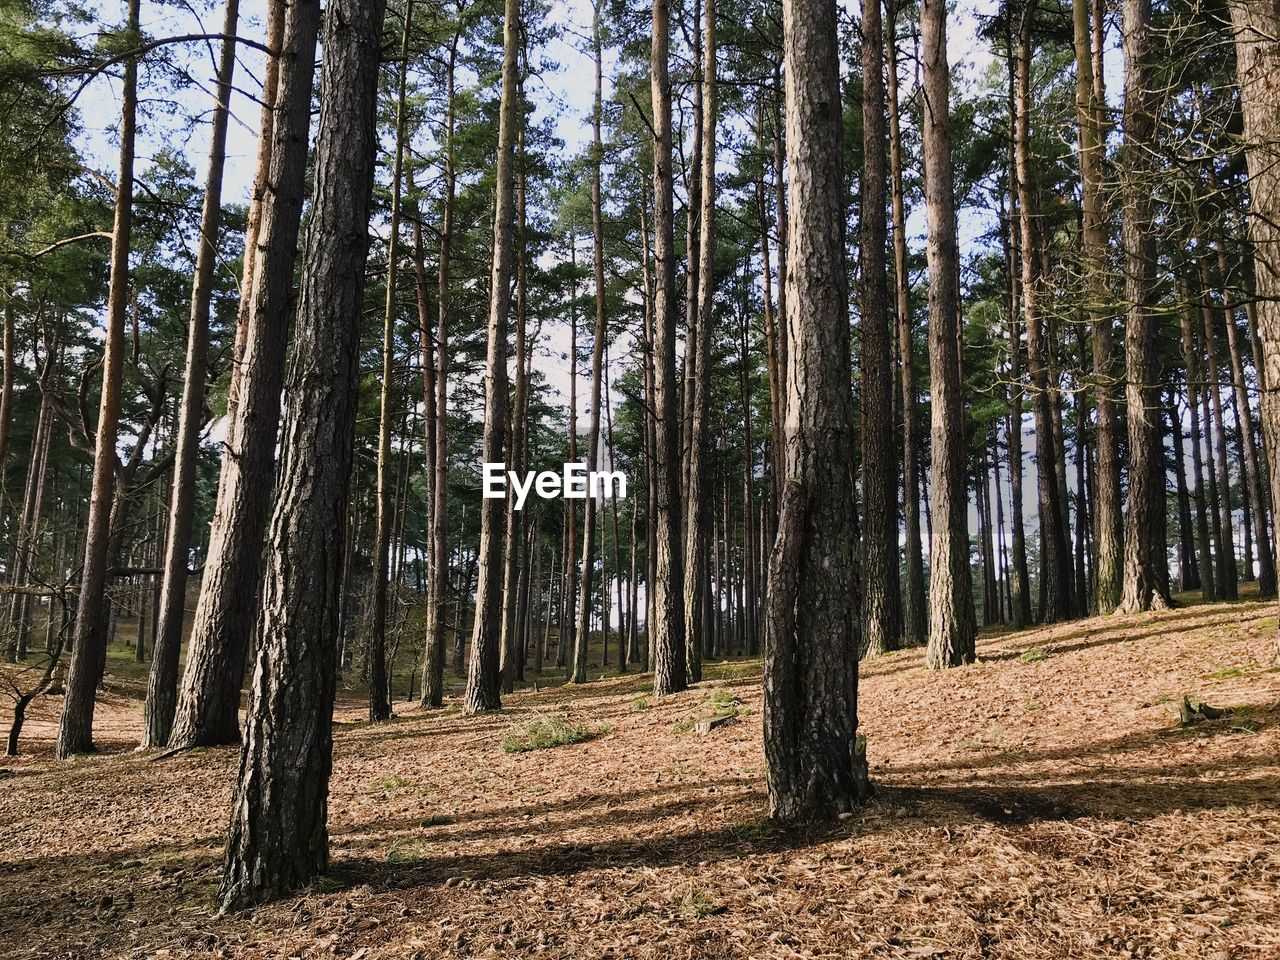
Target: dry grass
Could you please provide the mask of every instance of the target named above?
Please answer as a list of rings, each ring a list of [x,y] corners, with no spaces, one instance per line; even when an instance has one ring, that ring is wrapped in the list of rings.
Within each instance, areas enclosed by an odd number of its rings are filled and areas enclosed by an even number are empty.
[[[656,701],[636,677],[517,694],[501,716],[469,720],[453,709],[425,714],[399,703],[395,722],[370,728],[358,703],[340,707],[330,815],[333,845],[332,874],[295,899],[230,918],[210,917],[235,750],[199,751],[157,763],[132,752],[141,711],[124,689],[99,706],[101,755],[60,765],[49,757],[57,700],[34,709],[24,757],[5,763],[0,782],[0,955],[19,957],[682,957],[992,957],[1043,960],[1073,957],[1274,958],[1280,954],[1280,676],[1267,666],[1274,641],[1275,606],[1248,603],[1088,621],[983,640],[978,665],[942,673],[925,672],[914,650],[866,664],[859,706],[878,797],[860,814],[830,830],[782,831],[766,821],[757,666],[713,665],[710,679],[684,695]],[[607,735],[532,753],[505,753],[501,739],[513,727],[548,712]],[[678,728],[687,716],[738,701],[739,719],[704,736]],[[1183,695],[1233,710],[1222,719],[1178,725]]]

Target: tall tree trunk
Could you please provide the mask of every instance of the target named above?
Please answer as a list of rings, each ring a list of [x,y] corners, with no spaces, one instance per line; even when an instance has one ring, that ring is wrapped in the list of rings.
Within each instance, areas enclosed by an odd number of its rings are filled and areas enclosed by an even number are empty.
[[[969,548],[963,431],[958,428],[964,417],[959,351],[959,259],[956,226],[949,108],[950,82],[946,48],[946,12],[943,0],[922,0],[920,18],[924,74],[923,89],[928,103],[923,132],[928,235],[929,295],[929,346],[932,396],[931,483],[937,516],[932,529],[929,634],[925,663],[932,669],[955,666],[974,661],[976,628],[969,563]]]
[[[1082,247],[1088,309],[1093,337],[1093,379],[1096,420],[1095,430],[1097,454],[1094,511],[1096,535],[1096,605],[1100,613],[1111,613],[1120,602],[1123,567],[1123,538],[1121,514],[1120,462],[1113,385],[1115,379],[1112,340],[1112,324],[1106,275],[1110,244],[1103,198],[1105,147],[1103,128],[1103,104],[1095,97],[1090,0],[1073,0],[1074,42],[1077,72],[1076,100],[1083,211]]]
[[[684,624],[688,678],[690,682],[701,680],[703,652],[707,643],[712,599],[707,588],[709,577],[708,559],[709,529],[712,525],[707,479],[708,425],[710,394],[710,348],[713,314],[715,235],[717,100],[715,0],[704,0],[700,104],[702,109],[698,135],[699,161],[695,166],[701,182],[698,193],[701,208],[699,212],[698,269],[689,282],[697,281],[696,308],[691,315],[697,322],[690,327],[693,375],[685,505]]]
[[[106,613],[105,591],[110,567],[111,516],[115,498],[118,433],[130,279],[129,262],[133,209],[138,61],[133,56],[125,61],[121,116],[119,166],[112,240],[101,395],[96,427],[91,499],[85,534],[85,550],[65,698],[55,751],[59,758],[92,751],[95,696],[105,655],[103,624]],[[128,0],[127,19],[122,43],[129,48],[136,46],[139,33],[140,0]]]
[[[885,45],[887,56],[887,88],[896,308],[896,325],[901,376],[903,475],[903,495],[905,583],[902,593],[902,635],[912,645],[924,644],[927,636],[927,611],[925,595],[920,509],[920,472],[917,458],[919,418],[914,363],[914,347],[907,252],[903,154],[899,101],[897,41],[897,0],[885,0],[888,33]]]
[[[766,622],[764,741],[771,815],[784,821],[829,819],[848,811],[869,792],[864,748],[857,734],[858,631],[857,528],[851,467],[847,455],[853,441],[850,352],[843,239],[844,207],[836,6],[833,0],[783,0],[791,217],[788,307],[792,334],[787,367],[788,406],[778,534],[773,550]]]
[[[493,260],[490,280],[483,458],[486,463],[504,464],[504,438],[507,415],[507,342],[515,248],[514,148],[517,131],[517,61],[519,46],[519,0],[505,0],[503,35],[504,41],[500,115],[496,165],[496,197],[493,236]],[[500,653],[502,605],[502,561],[504,502],[491,497],[482,501],[476,596],[476,610],[464,711],[469,714],[500,709]]]
[[[377,135],[376,96],[384,0],[329,0],[325,15],[324,86],[317,139],[313,195],[293,357],[286,394],[279,498],[271,521],[268,568],[257,635],[257,655],[218,900],[223,911],[288,895],[324,872],[328,865],[328,784],[332,763],[332,718],[343,543],[353,449],[363,295]]]
[[[1124,118],[1123,242],[1128,313],[1125,340],[1125,361],[1130,469],[1125,526],[1125,546],[1121,612],[1133,612],[1167,607],[1171,604],[1160,555],[1164,552],[1164,467],[1160,425],[1159,389],[1158,324],[1153,311],[1156,255],[1151,206],[1150,162],[1148,156],[1153,124],[1149,73],[1151,0],[1123,0],[1123,41],[1125,64]]]
[[[432,504],[430,514],[430,580],[426,616],[422,698],[420,704],[425,709],[443,705],[446,632],[444,607],[447,600],[449,564],[447,499],[448,473],[448,338],[451,295],[450,276],[456,185],[454,153],[455,107],[455,76],[461,29],[460,25],[451,36],[445,78],[445,116],[443,140],[443,208],[439,243],[436,348],[434,456],[433,461],[434,476],[431,485]]]
[[[687,688],[687,667],[681,592],[683,587],[679,505],[680,451],[675,353],[678,319],[676,302],[671,124],[671,89],[668,64],[670,35],[669,0],[652,0],[651,86],[654,142],[654,221],[655,255],[654,340],[655,488],[656,567],[651,585],[653,593],[653,615],[648,632],[654,666],[654,695],[666,696]]]
[[[242,288],[243,346],[233,382],[216,508],[170,746],[181,747],[235,743],[240,735],[238,707],[250,642],[258,616],[263,549],[274,489],[276,447],[286,347],[293,310],[293,275],[305,189],[316,40],[320,19],[319,0],[272,5],[268,36],[280,35],[274,67],[277,81],[265,98],[262,135],[272,142],[259,152],[260,203],[249,218],[256,232],[247,236],[246,276],[252,275],[252,286]]]
[[[880,0],[862,0],[862,64],[863,166],[861,184],[860,247],[860,320],[862,523],[862,642],[866,655],[880,655],[899,647],[899,618],[896,606],[898,567],[898,535],[896,519],[897,458],[894,447],[894,419],[888,413],[892,408],[893,379],[888,312],[886,201],[886,98],[884,84],[884,47]]]
[[[590,414],[586,454],[588,475],[598,470],[601,416],[602,370],[605,340],[607,334],[604,274],[603,227],[601,191],[601,178],[603,161],[602,126],[602,75],[601,0],[594,5],[593,38],[595,73],[595,95],[592,120],[593,135],[592,150],[593,176],[591,190],[593,240],[593,267],[595,314],[592,356]],[[589,492],[585,500],[582,539],[582,568],[578,602],[578,616],[573,653],[571,682],[586,683],[590,612],[593,583],[597,513],[597,499]]]
[[[510,468],[523,474],[527,466],[527,454],[529,358],[527,292],[527,195],[523,80],[517,84],[521,123],[517,136],[516,267],[516,377],[510,426],[511,447],[509,451]],[[515,680],[523,678],[523,623],[521,593],[528,576],[526,557],[523,552],[526,542],[524,513],[514,509],[514,498],[507,498],[506,537],[504,548],[503,614],[500,662],[503,693],[513,692]]]
[[[372,605],[368,643],[368,715],[371,723],[388,720],[392,714],[386,651],[388,619],[389,563],[394,517],[394,494],[391,481],[391,428],[395,365],[395,338],[402,210],[402,191],[406,129],[406,88],[410,37],[413,15],[413,0],[406,1],[401,39],[397,83],[397,102],[394,137],[383,332],[375,495],[376,503],[373,561]]]
[[[221,198],[229,108],[235,64],[238,0],[227,0],[212,126],[210,153],[191,302],[184,387],[180,412],[169,508],[169,519],[160,592],[160,618],[153,652],[144,713],[142,747],[163,747],[168,743],[176,710],[178,665],[186,607],[186,589],[195,503],[196,467],[204,415],[210,310],[221,220]]]
[[[1054,433],[1053,389],[1048,356],[1053,340],[1048,336],[1039,305],[1041,279],[1039,230],[1031,187],[1030,125],[1030,81],[1034,4],[1024,5],[1020,22],[1016,85],[1015,159],[1020,219],[1022,282],[1022,311],[1027,334],[1027,352],[1035,425],[1041,556],[1040,579],[1043,601],[1038,617],[1043,623],[1054,623],[1071,617],[1071,554],[1064,525],[1058,473],[1059,449]]]

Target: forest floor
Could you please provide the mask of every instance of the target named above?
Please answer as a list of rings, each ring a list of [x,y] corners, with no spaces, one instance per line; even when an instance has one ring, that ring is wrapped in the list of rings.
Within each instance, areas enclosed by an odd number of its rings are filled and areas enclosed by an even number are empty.
[[[697,958],[801,957],[1280,958],[1280,673],[1271,668],[1277,605],[1242,602],[984,636],[975,666],[938,673],[922,670],[920,650],[903,651],[865,664],[859,702],[877,794],[866,808],[830,829],[795,831],[770,826],[764,785],[758,660],[710,664],[707,679],[682,695],[654,701],[647,678],[624,677],[518,693],[496,717],[463,718],[455,705],[429,714],[401,702],[394,722],[370,727],[359,702],[339,703],[330,807],[332,870],[320,883],[290,900],[227,917],[212,917],[236,749],[197,751],[159,761],[134,751],[141,715],[137,674],[109,680],[98,714],[99,755],[59,764],[51,755],[58,699],[36,703],[20,757],[0,762],[0,955],[14,957],[424,958],[482,956]],[[538,715],[559,715],[597,735],[587,742],[524,753],[504,753],[503,737]],[[1181,726],[1177,710],[1185,694],[1232,711],[1225,717]],[[692,722],[737,711],[733,721],[700,735]]]

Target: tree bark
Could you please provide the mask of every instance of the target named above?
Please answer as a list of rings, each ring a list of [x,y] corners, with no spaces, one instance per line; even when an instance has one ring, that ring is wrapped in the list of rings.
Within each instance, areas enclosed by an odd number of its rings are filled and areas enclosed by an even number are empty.
[[[94,457],[89,515],[84,536],[85,550],[66,691],[55,753],[60,759],[92,751],[95,696],[105,655],[105,634],[101,627],[107,611],[105,593],[110,563],[111,515],[115,497],[118,434],[130,280],[129,261],[133,216],[138,60],[132,57],[125,61],[122,100],[119,165],[111,251],[102,382],[98,419],[95,430]],[[133,48],[138,35],[140,0],[128,0],[124,44]]]
[[[328,864],[328,784],[332,763],[332,722],[343,544],[353,449],[366,257],[377,139],[376,95],[384,0],[328,0],[324,29],[324,86],[317,138],[313,196],[293,358],[286,393],[279,499],[271,522],[268,567],[257,639],[257,655],[218,900],[222,912],[288,895],[324,872]]]
[[[898,539],[896,503],[897,469],[892,411],[893,378],[888,311],[886,200],[886,98],[884,84],[884,46],[880,0],[862,0],[862,64],[863,166],[861,184],[860,240],[860,322],[862,525],[862,646],[867,656],[881,655],[899,647],[899,613],[897,609]]]
[[[517,130],[517,57],[519,46],[519,0],[505,0],[503,31],[504,42],[499,129],[496,162],[496,197],[493,236],[493,261],[490,281],[483,454],[485,463],[504,463],[504,439],[507,416],[507,342],[515,245],[514,149]],[[482,500],[476,595],[476,611],[464,711],[470,714],[500,709],[500,655],[502,604],[502,555],[505,502],[493,498]]]
[[[420,705],[423,709],[443,706],[446,633],[444,607],[447,601],[449,565],[447,498],[448,474],[448,339],[451,296],[450,279],[456,185],[454,154],[455,104],[455,77],[461,30],[460,24],[451,36],[445,78],[445,115],[442,147],[443,159],[443,205],[439,244],[436,348],[434,456],[433,465],[429,574],[431,581],[428,591],[422,695]]]
[[[959,266],[949,114],[950,82],[946,50],[946,12],[943,0],[922,0],[920,16],[926,106],[923,125],[925,181],[928,227],[929,303],[929,346],[932,396],[931,482],[936,514],[931,541],[929,637],[925,665],[936,670],[974,661],[976,629],[969,561],[963,420],[964,416],[959,350]]]
[[[1120,613],[1170,607],[1168,585],[1161,574],[1164,545],[1164,462],[1160,428],[1158,326],[1153,310],[1156,255],[1152,213],[1149,151],[1153,124],[1149,75],[1151,0],[1123,0],[1123,41],[1125,65],[1124,117],[1123,241],[1128,312],[1125,339],[1125,360],[1130,470],[1125,526],[1125,553]]]
[[[189,747],[235,743],[240,737],[238,708],[250,641],[258,616],[263,550],[274,489],[276,446],[286,348],[293,305],[293,276],[305,190],[316,38],[320,20],[319,0],[299,0],[270,9],[284,24],[268,26],[269,35],[280,32],[275,86],[264,109],[263,135],[273,140],[269,151],[260,150],[262,193],[255,235],[247,236],[253,286],[242,289],[242,311],[247,313],[243,348],[233,381],[234,408],[229,407],[227,435],[202,587],[190,636],[188,653],[170,747]]]
[[[699,265],[689,280],[697,283],[695,323],[690,329],[691,342],[685,348],[692,351],[691,416],[687,460],[688,481],[684,488],[685,497],[684,626],[688,678],[691,683],[702,679],[702,656],[709,640],[711,602],[708,561],[709,529],[712,524],[707,478],[711,343],[714,290],[717,108],[715,0],[704,0],[700,106],[702,110],[697,139],[699,147],[695,173],[700,177],[697,256]]]
[[[1113,386],[1115,380],[1112,339],[1112,324],[1106,273],[1110,245],[1103,197],[1105,150],[1103,119],[1104,104],[1095,97],[1090,0],[1073,0],[1074,43],[1077,73],[1076,102],[1083,209],[1082,249],[1088,309],[1093,340],[1092,356],[1097,460],[1093,524],[1096,531],[1096,606],[1100,613],[1111,613],[1120,602],[1123,568],[1123,536],[1121,512],[1120,460]]]
[[[869,790],[864,746],[857,734],[857,702],[859,617],[856,518],[849,451],[854,439],[843,231],[845,204],[843,181],[836,10],[835,0],[786,0],[783,4],[790,210],[788,309],[791,337],[786,376],[788,399],[778,534],[770,566],[766,621],[764,739],[771,816],[784,821],[823,820],[845,813],[865,798]]]
[[[593,138],[591,150],[593,177],[591,187],[595,321],[593,333],[589,428],[586,441],[586,467],[589,475],[598,469],[601,416],[602,370],[605,339],[607,335],[604,276],[603,223],[601,194],[602,186],[603,145],[601,135],[603,106],[602,99],[602,73],[601,0],[595,0],[593,23],[593,41],[595,73],[595,94],[592,119]],[[586,683],[591,598],[593,589],[597,511],[597,499],[589,491],[584,503],[582,538],[582,566],[577,607],[577,618],[570,679],[573,683]]]
[[[668,65],[670,32],[668,0],[653,0],[652,13],[651,86],[653,113],[655,278],[654,321],[655,496],[656,564],[653,583],[653,618],[648,630],[654,665],[654,695],[661,697],[686,689],[688,681],[682,610],[682,565],[679,506],[680,450],[675,352],[678,319],[676,303],[671,124],[671,91]]]
[[[141,747],[159,748],[168,744],[176,710],[178,666],[186,608],[187,581],[195,504],[196,470],[205,404],[210,311],[222,210],[222,188],[229,109],[235,65],[238,0],[228,0],[226,5],[212,125],[210,153],[191,302],[184,387],[179,418],[160,596],[160,613],[149,675]]]
[[[394,494],[391,481],[391,444],[392,394],[394,379],[395,331],[402,209],[402,191],[406,126],[406,85],[414,0],[406,0],[397,81],[397,99],[392,167],[391,195],[383,331],[375,496],[375,539],[373,553],[372,605],[368,643],[368,715],[371,722],[390,720],[392,713],[386,652],[388,618],[389,564],[394,515]]]
[[[1022,284],[1022,309],[1027,335],[1027,353],[1035,426],[1038,501],[1040,508],[1040,579],[1043,601],[1038,615],[1041,622],[1054,623],[1072,616],[1072,583],[1071,554],[1064,525],[1058,473],[1059,449],[1054,430],[1053,389],[1048,352],[1051,347],[1039,306],[1041,277],[1038,224],[1031,191],[1030,120],[1030,80],[1034,5],[1026,3],[1021,14],[1016,81],[1015,159],[1020,221]]]
[[[887,55],[887,87],[896,308],[896,324],[901,377],[903,473],[903,497],[905,582],[902,594],[902,637],[913,645],[923,645],[928,637],[920,511],[919,420],[907,255],[903,153],[899,101],[897,42],[897,0],[885,0],[888,35],[885,47]]]

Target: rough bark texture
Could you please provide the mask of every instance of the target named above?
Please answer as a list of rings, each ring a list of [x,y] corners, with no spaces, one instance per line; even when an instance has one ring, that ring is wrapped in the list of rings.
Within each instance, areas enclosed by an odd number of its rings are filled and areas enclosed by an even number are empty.
[[[1240,88],[1251,202],[1250,233],[1254,248],[1259,338],[1261,342],[1260,378],[1265,384],[1261,409],[1274,516],[1280,516],[1280,412],[1280,4],[1274,0],[1228,0],[1235,38],[1237,76]],[[1276,643],[1275,659],[1280,665],[1280,639]]]
[[[887,196],[885,91],[881,0],[862,0],[863,141],[860,225],[861,272],[860,289],[860,320],[862,523],[862,641],[866,655],[880,655],[899,646],[899,615],[897,607],[898,539],[896,502],[897,458],[894,441],[893,378],[888,310],[886,202]]]
[[[654,667],[654,694],[661,697],[687,688],[687,672],[681,599],[682,567],[679,506],[680,450],[675,352],[678,318],[676,304],[671,121],[671,89],[668,66],[670,31],[668,0],[653,0],[652,15],[651,85],[653,109],[654,155],[654,252],[655,265],[654,330],[655,487],[656,565],[652,587],[654,599],[649,635]]]
[[[118,432],[130,278],[129,257],[132,228],[138,63],[135,57],[125,62],[120,133],[119,166],[112,240],[101,395],[95,434],[95,446],[89,514],[84,535],[85,550],[75,624],[73,646],[56,749],[59,759],[94,750],[92,732],[96,690],[105,658],[105,592],[110,564],[111,516],[115,498]],[[125,44],[133,46],[139,31],[139,0],[129,0]]]
[[[203,582],[192,628],[179,703],[170,745],[175,747],[235,743],[239,737],[238,707],[249,644],[257,620],[263,546],[274,488],[276,442],[287,338],[292,311],[293,273],[304,194],[317,31],[320,23],[319,0],[298,0],[285,6],[270,126],[263,131],[272,138],[256,236],[251,238],[252,287],[246,289],[248,317],[225,448]]]
[[[502,464],[507,414],[507,340],[515,246],[514,147],[518,122],[516,115],[517,56],[519,45],[519,6],[517,0],[506,0],[504,16],[504,49],[499,130],[496,163],[497,190],[493,234],[493,262],[490,283],[483,461]],[[503,583],[502,556],[505,501],[494,498],[481,500],[481,522],[476,593],[476,614],[464,707],[468,714],[500,709],[500,651]]]
[[[313,196],[293,358],[290,365],[283,433],[280,496],[271,522],[269,552],[248,716],[231,813],[219,902],[224,911],[287,895],[326,871],[328,860],[327,803],[332,757],[332,721],[344,537],[355,423],[359,345],[376,141],[376,97],[383,0],[329,0],[325,15],[324,84],[316,152]]]
[[[186,607],[186,591],[195,502],[196,470],[201,430],[204,420],[210,309],[221,219],[221,199],[229,108],[235,64],[238,0],[228,0],[226,5],[211,136],[211,144],[190,313],[184,387],[179,418],[160,596],[159,617],[146,698],[142,747],[162,747],[168,743],[176,710],[178,665]]]
[[[1087,309],[1091,322],[1097,463],[1094,484],[1094,516],[1096,568],[1096,608],[1101,613],[1111,613],[1120,602],[1123,567],[1123,535],[1121,513],[1120,460],[1115,406],[1112,334],[1112,316],[1107,307],[1109,296],[1106,272],[1110,244],[1103,201],[1104,149],[1102,104],[1096,99],[1093,72],[1092,27],[1089,0],[1073,0],[1073,26],[1077,73],[1076,100],[1083,211],[1082,250],[1087,296]]]
[[[932,445],[931,486],[935,507],[931,544],[929,637],[925,664],[935,669],[973,662],[976,627],[968,555],[967,500],[959,344],[959,268],[949,114],[949,77],[946,50],[946,12],[943,0],[923,0],[920,15],[923,63],[925,183],[928,225],[929,305],[929,343],[932,397]]]
[[[1151,0],[1123,0],[1123,23],[1125,66],[1124,126],[1123,239],[1128,314],[1125,341],[1126,390],[1130,468],[1126,515],[1123,587],[1119,611],[1130,612],[1166,607],[1171,603],[1159,555],[1164,550],[1163,508],[1165,492],[1158,377],[1157,322],[1154,313],[1155,234],[1152,229],[1151,185],[1146,175],[1152,122],[1148,82]]]
[[[782,820],[821,820],[847,812],[868,795],[865,752],[857,736],[858,623],[857,528],[848,451],[854,438],[843,234],[844,204],[835,0],[786,0],[783,6],[790,211],[788,310],[790,348],[786,370],[787,398],[779,524],[770,567],[766,622],[764,737],[771,815]]]

